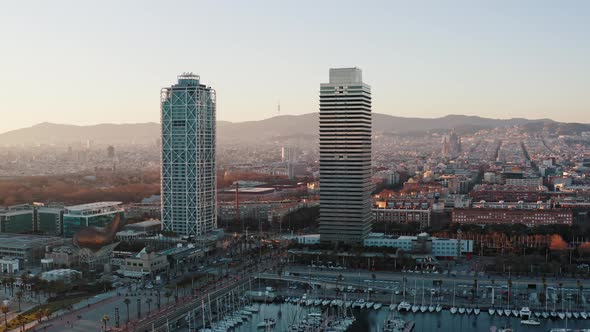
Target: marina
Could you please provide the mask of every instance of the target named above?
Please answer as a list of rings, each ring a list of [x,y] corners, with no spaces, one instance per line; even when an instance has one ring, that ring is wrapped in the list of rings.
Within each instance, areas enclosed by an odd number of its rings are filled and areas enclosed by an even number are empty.
[[[565,332],[566,327],[572,331],[590,331],[590,321],[584,320],[525,319],[511,315],[507,316],[489,315],[487,311],[479,315],[451,314],[449,310],[443,310],[438,313],[425,313],[402,310],[398,312],[396,307],[393,311],[387,305],[377,309],[358,309],[351,310],[352,316],[347,319],[345,330],[335,329],[318,330],[322,317],[326,317],[324,312],[329,312],[333,307],[302,306],[291,302],[279,303],[260,304],[256,307],[259,311],[251,314],[250,319],[233,328],[225,331],[247,332],[260,331],[328,331],[370,332],[397,331],[403,332],[416,331],[494,331],[499,332],[510,327],[511,331],[542,331]],[[394,326],[400,327],[403,321],[403,328],[396,330],[391,328]],[[263,324],[270,320],[274,320],[272,324]],[[223,331],[219,329],[215,330],[201,330],[204,331]],[[292,329],[293,325],[303,329]],[[189,331],[185,329],[181,331]]]

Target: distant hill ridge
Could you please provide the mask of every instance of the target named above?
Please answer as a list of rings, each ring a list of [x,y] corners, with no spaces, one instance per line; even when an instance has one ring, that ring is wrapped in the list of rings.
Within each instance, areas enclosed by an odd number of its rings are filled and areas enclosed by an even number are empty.
[[[31,127],[14,130],[0,134],[0,145],[68,144],[80,143],[89,140],[99,144],[118,144],[125,143],[150,144],[155,142],[160,132],[160,125],[156,123],[114,124],[101,124],[85,126],[58,124],[45,122]],[[444,131],[454,128],[461,131],[472,131],[488,128],[515,126],[522,126],[531,130],[539,130],[548,129],[552,131],[573,132],[590,131],[590,125],[561,123],[548,119],[530,120],[521,118],[505,119],[492,119],[475,116],[455,115],[449,115],[439,118],[416,118],[400,117],[383,114],[373,113],[373,128],[375,133],[393,133],[404,134],[431,131]],[[254,141],[280,137],[295,137],[316,136],[318,132],[318,113],[310,113],[301,115],[283,115],[257,121],[236,122],[218,121],[218,142],[239,141]]]

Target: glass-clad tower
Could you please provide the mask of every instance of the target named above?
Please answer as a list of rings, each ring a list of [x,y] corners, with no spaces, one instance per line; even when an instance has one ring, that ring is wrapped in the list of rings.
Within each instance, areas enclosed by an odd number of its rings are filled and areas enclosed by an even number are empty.
[[[370,86],[362,82],[362,71],[357,68],[330,69],[329,82],[320,84],[320,196],[320,238],[323,242],[362,243],[370,230],[372,219],[371,204],[371,145],[372,123]]]
[[[200,77],[191,73],[186,73],[178,76],[178,83],[161,90],[161,128],[162,142],[161,165],[161,189],[163,230],[186,236],[199,236],[210,232],[216,228],[216,174],[215,169],[216,125],[216,103],[215,90],[200,83]]]

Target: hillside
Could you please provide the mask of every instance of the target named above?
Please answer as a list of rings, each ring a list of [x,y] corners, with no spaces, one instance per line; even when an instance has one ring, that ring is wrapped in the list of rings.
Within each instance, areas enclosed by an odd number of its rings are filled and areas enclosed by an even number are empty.
[[[159,124],[155,123],[120,124],[103,124],[88,126],[82,126],[46,123],[42,123],[31,127],[15,130],[0,134],[0,145],[70,144],[83,143],[90,140],[98,144],[153,144],[158,137],[160,130]],[[508,119],[491,119],[474,116],[450,115],[439,118],[407,118],[375,113],[373,117],[374,133],[412,133],[457,128],[466,131],[488,128],[522,125],[529,129],[538,128],[561,134],[568,133],[576,133],[582,131],[590,131],[590,125],[584,124],[565,124],[546,119],[538,120],[529,120],[520,118]],[[284,115],[258,121],[236,122],[218,121],[218,142],[241,141],[255,141],[283,137],[315,137],[318,132],[318,113],[313,113],[301,115]]]

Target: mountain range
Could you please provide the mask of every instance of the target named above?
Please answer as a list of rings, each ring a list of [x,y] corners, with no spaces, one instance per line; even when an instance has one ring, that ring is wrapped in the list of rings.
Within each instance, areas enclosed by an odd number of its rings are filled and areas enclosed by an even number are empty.
[[[83,126],[49,123],[45,122],[31,127],[14,130],[0,134],[0,145],[74,144],[79,144],[89,140],[99,144],[123,144],[127,143],[146,144],[154,144],[160,133],[160,125],[156,123],[116,124],[103,124]],[[547,130],[557,133],[577,133],[581,131],[590,131],[590,125],[574,123],[560,123],[549,119],[531,120],[521,118],[505,119],[492,119],[475,116],[455,115],[449,115],[438,118],[418,118],[400,117],[383,114],[373,113],[373,129],[375,133],[413,134],[431,131],[446,131],[453,129],[459,132],[472,132],[482,129],[515,126],[522,126],[524,130],[534,131]],[[253,142],[272,139],[303,138],[301,137],[315,138],[318,133],[318,113],[310,113],[301,115],[283,115],[257,121],[236,122],[218,121],[217,128],[219,142]]]

